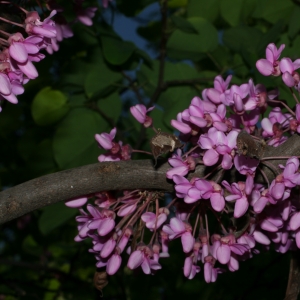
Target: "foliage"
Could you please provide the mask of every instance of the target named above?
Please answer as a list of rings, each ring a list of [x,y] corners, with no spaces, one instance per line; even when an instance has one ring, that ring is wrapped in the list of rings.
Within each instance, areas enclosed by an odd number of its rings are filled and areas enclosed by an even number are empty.
[[[160,74],[159,58],[161,37],[157,31],[161,26],[161,18],[157,1],[146,0],[140,1],[118,0],[112,2],[106,10],[100,6],[91,28],[75,23],[73,38],[61,42],[59,51],[36,64],[40,76],[26,85],[24,94],[18,97],[19,104],[15,105],[5,102],[0,116],[1,162],[1,187],[4,189],[39,176],[66,169],[97,162],[97,157],[101,153],[94,139],[95,133],[108,132],[114,127],[118,128],[117,139],[122,139],[125,144],[135,142],[141,149],[149,151],[149,132],[145,133],[129,114],[129,107],[140,102],[155,104],[158,109],[150,115],[155,124],[165,132],[171,132],[170,120],[187,107],[194,96],[200,95],[203,89],[212,86],[215,75],[233,75],[232,83],[240,84],[252,78],[255,83],[262,83],[268,88],[279,86],[281,99],[285,99],[289,106],[292,100],[285,85],[275,77],[263,77],[254,67],[256,61],[264,56],[265,47],[271,42],[286,44],[285,55],[294,58],[299,57],[299,21],[300,7],[297,2],[277,0],[213,0],[170,1],[166,30],[166,61],[164,65],[164,82],[170,83],[155,93]],[[86,250],[91,246],[87,243],[75,244],[76,226],[73,216],[78,212],[66,208],[60,203],[32,213],[2,226],[0,242],[0,294],[7,295],[5,299],[97,299],[100,293],[94,289],[92,280],[95,272],[95,260]],[[206,284],[200,275],[192,282],[184,278],[177,262],[183,260],[182,254],[175,249],[174,254],[157,276],[148,276],[131,271],[125,265],[104,290],[104,299],[181,299],[186,296],[201,299],[282,299],[286,288],[289,258],[288,254],[280,255],[267,252],[243,264],[239,272],[221,276],[216,283]],[[130,37],[119,34],[117,29],[118,19],[125,17],[123,28],[133,19],[138,25],[137,31],[147,42],[147,46],[142,48],[136,45],[137,39],[129,41]],[[85,0],[87,6],[97,6],[97,1]],[[147,158],[142,153],[137,158]],[[145,10],[154,11],[147,15]]]

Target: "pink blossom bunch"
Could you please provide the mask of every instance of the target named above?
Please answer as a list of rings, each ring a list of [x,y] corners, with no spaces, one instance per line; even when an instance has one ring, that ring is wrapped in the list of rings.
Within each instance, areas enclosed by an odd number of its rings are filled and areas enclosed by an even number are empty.
[[[170,256],[169,243],[179,238],[185,258],[182,263],[184,276],[191,279],[203,270],[205,282],[215,282],[219,274],[227,271],[234,272],[238,270],[240,262],[251,258],[260,252],[260,248],[269,249],[272,244],[277,252],[284,253],[289,250],[300,248],[300,219],[299,188],[300,184],[299,157],[265,157],[264,152],[284,143],[289,136],[300,133],[300,104],[296,102],[294,111],[280,101],[276,90],[270,92],[261,84],[254,85],[252,80],[240,85],[230,85],[231,75],[225,81],[218,75],[214,82],[214,88],[204,90],[201,97],[194,97],[187,109],[178,113],[177,118],[171,121],[174,128],[180,132],[180,138],[187,143],[185,151],[178,148],[168,160],[170,167],[166,174],[167,179],[174,182],[175,195],[173,200],[167,204],[163,202],[161,193],[150,191],[123,191],[123,195],[108,193],[100,193],[91,198],[95,203],[87,205],[87,211],[80,209],[81,215],[76,218],[79,232],[75,239],[77,241],[88,238],[92,238],[93,248],[89,251],[96,256],[97,267],[105,267],[108,274],[114,274],[119,268],[125,252],[129,255],[126,267],[133,269],[141,268],[145,274],[153,274],[162,267],[159,260]],[[292,63],[294,69],[289,69],[290,59],[278,61],[284,45],[278,49],[271,43],[266,50],[267,59],[258,60],[257,67],[265,75],[284,75],[282,79],[288,81],[286,71],[295,79],[298,60]],[[109,161],[131,159],[130,145],[123,146],[122,142],[115,142],[116,128],[109,133],[96,134],[95,138],[101,147],[109,152],[99,157],[99,161]],[[152,119],[146,115],[152,109],[140,104],[131,108],[131,112],[138,122],[147,127],[152,126]],[[72,207],[80,207],[86,203],[86,198],[82,197],[67,203]],[[272,181],[265,173],[264,164],[274,173]],[[209,229],[210,218],[219,224],[213,231]],[[196,177],[198,167],[205,170],[203,177]],[[286,160],[284,164],[274,163],[276,159]],[[144,230],[149,230],[150,238],[144,236]],[[272,108],[267,115],[268,104],[272,104]]]
[[[128,145],[123,145],[121,141],[117,143],[112,140],[115,138],[116,132],[116,128],[113,128],[109,134],[107,133],[95,134],[95,138],[98,143],[99,147],[109,151],[105,154],[101,154],[98,158],[99,162],[108,161],[115,161],[126,160],[130,159],[131,155],[131,147]]]
[[[48,46],[51,39],[56,37],[56,30],[55,23],[50,19],[56,14],[55,10],[51,12],[50,16],[43,21],[41,21],[37,12],[27,12],[24,22],[25,31],[29,36],[25,39],[22,34],[18,32],[14,34],[8,34],[7,47],[2,47],[3,50],[0,53],[0,74],[1,76],[0,99],[5,99],[14,104],[18,102],[16,95],[22,94],[24,91],[23,84],[26,84],[30,79],[34,79],[38,77],[38,73],[32,62],[37,62],[46,57],[40,51]]]
[[[22,28],[22,32],[10,33],[3,31],[1,33],[6,39],[1,39],[0,46],[0,100],[4,99],[14,104],[19,103],[16,96],[23,93],[24,89],[23,85],[27,83],[30,79],[34,79],[38,77],[38,73],[33,63],[41,61],[45,56],[41,51],[45,50],[50,54],[59,49],[59,43],[65,38],[73,37],[73,33],[68,23],[62,14],[63,8],[56,3],[55,0],[48,0],[46,6],[51,11],[49,16],[42,21],[37,11],[27,11],[23,8],[19,7],[26,15],[23,24],[17,24],[3,18],[2,21],[6,21],[7,23],[14,24]],[[92,25],[91,19],[95,14],[96,8],[92,7],[84,10],[82,7],[82,1],[78,0],[75,8],[78,20],[87,25]],[[27,37],[22,36],[26,33]],[[7,5],[5,2],[1,5]]]
[[[279,60],[281,54],[285,47],[284,43],[277,49],[276,45],[272,43],[267,46],[266,53],[266,59],[261,59],[257,61],[256,66],[258,70],[262,75],[267,76],[273,75],[274,76],[282,76],[282,79],[286,86],[291,87],[295,87],[299,91],[300,87],[299,82],[300,82],[300,78],[299,74],[296,70],[300,67],[300,58],[293,61],[289,57],[285,57]]]

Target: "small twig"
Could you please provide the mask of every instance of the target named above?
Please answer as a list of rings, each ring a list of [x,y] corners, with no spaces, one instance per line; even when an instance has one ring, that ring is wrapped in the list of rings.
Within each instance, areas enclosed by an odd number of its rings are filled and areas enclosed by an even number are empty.
[[[168,8],[167,6],[168,0],[162,0],[161,3],[161,14],[162,18],[161,37],[160,47],[159,66],[159,70],[157,86],[155,91],[148,105],[148,107],[150,107],[156,102],[162,91],[163,84],[164,80],[164,74],[165,62],[166,54],[167,34],[166,30],[167,28],[167,18]]]
[[[129,82],[129,86],[131,87],[135,94],[140,104],[144,104],[143,98],[140,93],[138,87],[137,88],[136,83],[134,80],[133,81],[131,77],[126,74],[126,72],[122,71],[121,72],[121,73],[125,79],[126,78]]]
[[[108,116],[99,108],[95,102],[92,102],[87,104],[87,107],[99,113],[107,122],[111,127],[115,127],[116,125],[113,119]]]
[[[294,99],[295,99],[296,103],[300,104],[299,103],[299,101],[296,96],[292,88],[290,88],[290,90],[292,94]]]

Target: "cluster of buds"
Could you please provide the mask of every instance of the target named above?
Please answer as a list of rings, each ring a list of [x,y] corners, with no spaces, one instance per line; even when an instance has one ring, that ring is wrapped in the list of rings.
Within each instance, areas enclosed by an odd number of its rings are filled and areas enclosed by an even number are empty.
[[[38,73],[33,63],[41,61],[46,56],[41,51],[45,50],[50,54],[59,49],[59,43],[65,38],[73,37],[73,34],[70,25],[63,16],[63,8],[56,3],[55,0],[48,0],[46,4],[47,9],[51,11],[49,16],[42,21],[37,11],[28,11],[22,7],[18,6],[23,16],[23,23],[17,23],[0,16],[0,21],[13,25],[20,30],[18,32],[12,33],[0,30],[0,34],[5,38],[0,38],[0,100],[6,100],[12,103],[16,104],[18,101],[16,96],[21,94],[25,91],[23,85],[29,81],[38,77]],[[90,7],[85,10],[82,6],[83,0],[76,0],[74,6],[76,14],[76,18],[72,23],[79,21],[88,26],[92,25],[91,18],[95,16],[96,7]],[[6,5],[12,5],[7,1],[0,1],[0,7]]]
[[[106,267],[106,272],[111,275],[119,269],[122,260],[121,255],[125,251],[129,256],[127,267],[131,269],[141,267],[145,274],[154,274],[161,266],[158,259],[170,256],[168,246],[170,241],[180,238],[185,258],[183,265],[183,274],[191,280],[201,269],[200,265],[203,264],[205,282],[214,282],[219,274],[228,270],[232,272],[239,270],[239,262],[259,253],[260,244],[265,249],[269,249],[272,243],[276,251],[283,253],[289,250],[300,248],[300,219],[299,188],[300,184],[299,157],[265,157],[265,152],[284,143],[292,135],[300,131],[300,105],[297,99],[293,110],[277,99],[278,91],[268,92],[262,84],[254,85],[252,80],[239,86],[230,84],[231,75],[224,81],[221,76],[216,76],[213,88],[205,89],[202,93],[202,98],[194,96],[189,107],[178,114],[176,119],[170,121],[174,128],[179,131],[179,138],[191,147],[187,150],[177,149],[168,161],[171,167],[165,175],[174,182],[175,198],[166,205],[159,193],[147,191],[124,191],[122,195],[107,193],[96,194],[93,199],[94,205],[87,204],[87,213],[82,207],[88,199],[72,199],[67,205],[80,208],[81,215],[76,218],[79,231],[75,241],[92,238],[93,248],[89,251],[93,253],[97,260],[96,267]],[[283,58],[279,64],[278,59],[284,45],[277,49],[273,43],[267,47],[267,60],[259,60],[257,64],[258,70],[264,75],[277,75],[282,72],[285,84],[290,74],[294,79],[295,73],[288,70],[289,58]],[[130,159],[130,155],[123,155],[122,144],[113,142],[116,132],[115,128],[109,133],[95,135],[100,147],[110,151],[102,156],[98,161]],[[147,114],[152,110],[140,104],[131,108],[131,112],[138,122],[147,127],[152,126],[152,120]],[[265,174],[263,164],[269,167],[275,175],[273,181]],[[267,117],[262,118],[269,104],[279,104],[272,109]],[[211,233],[208,219],[214,219],[218,225]],[[201,177],[196,177],[197,169],[206,170]],[[286,164],[276,164],[276,159],[286,159]],[[168,146],[173,151],[173,145],[171,140]],[[146,229],[151,233],[150,237],[144,233]],[[258,175],[265,180],[257,182]],[[296,68],[297,61],[292,65]],[[188,177],[193,172],[193,177]]]

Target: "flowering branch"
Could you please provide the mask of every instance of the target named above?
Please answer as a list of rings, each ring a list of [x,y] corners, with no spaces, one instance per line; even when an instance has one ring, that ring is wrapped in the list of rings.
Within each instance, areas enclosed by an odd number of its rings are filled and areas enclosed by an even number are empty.
[[[166,172],[170,167],[167,161],[154,170],[152,160],[133,160],[131,161],[103,162],[63,171],[43,176],[29,181],[0,192],[0,223],[4,223],[30,212],[48,205],[63,201],[83,195],[93,194],[97,192],[113,190],[129,190],[142,189],[158,190],[166,192],[173,192],[173,183],[166,179]],[[286,155],[300,155],[300,136],[294,135],[283,144],[275,148],[267,148],[264,154],[265,157],[278,156],[283,153]],[[205,176],[205,167],[201,165],[187,178],[197,177],[201,178]],[[275,178],[274,173],[265,166],[261,166],[270,182]],[[269,162],[277,165],[286,161],[270,160]],[[257,182],[263,181],[263,177],[258,177]],[[233,170],[231,176],[235,176]]]

